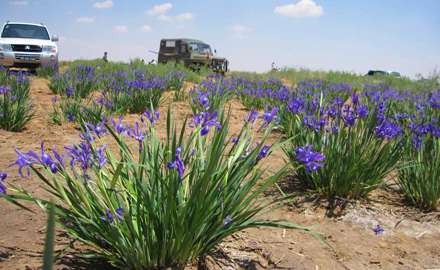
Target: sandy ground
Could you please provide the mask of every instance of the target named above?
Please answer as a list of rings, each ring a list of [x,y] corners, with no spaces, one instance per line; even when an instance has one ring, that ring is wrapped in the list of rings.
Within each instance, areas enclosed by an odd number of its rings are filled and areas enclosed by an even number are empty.
[[[330,218],[326,216],[325,204],[318,201],[311,202],[304,196],[291,203],[264,215],[265,218],[286,220],[303,225],[312,226],[324,235],[327,244],[304,232],[278,229],[253,229],[238,233],[220,245],[218,249],[207,259],[208,269],[440,269],[440,222],[439,213],[424,214],[404,206],[394,190],[374,192],[369,201],[349,205],[342,214]],[[15,159],[14,147],[25,150],[38,149],[43,139],[47,146],[73,144],[77,139],[77,129],[68,125],[58,126],[50,123],[49,112],[51,108],[51,93],[46,79],[32,78],[31,91],[36,113],[35,117],[23,132],[15,133],[0,130],[0,168],[9,174],[8,182],[23,186],[34,194],[44,194],[36,178],[24,179],[17,177],[16,168],[7,168]],[[33,206],[37,213],[33,214],[20,209],[0,199],[0,269],[10,270],[19,269],[36,269],[40,267],[44,239],[46,216],[42,211]],[[57,269],[112,269],[92,262],[82,261],[72,252],[68,252],[57,265]],[[247,113],[240,104],[233,102],[231,128],[233,132],[238,129]],[[191,112],[187,103],[178,102],[171,104],[176,120],[181,121]],[[282,164],[283,156],[282,152],[276,152],[262,164],[273,170]],[[57,251],[65,248],[68,240],[61,230],[57,235]],[[375,235],[372,229],[377,224],[381,224],[385,230],[383,235]],[[165,116],[170,99],[161,106],[161,113]],[[275,189],[265,196],[280,196],[279,192]],[[165,120],[158,124],[158,130],[165,130]],[[134,120],[135,115],[126,117]],[[281,186],[287,186],[288,179]]]

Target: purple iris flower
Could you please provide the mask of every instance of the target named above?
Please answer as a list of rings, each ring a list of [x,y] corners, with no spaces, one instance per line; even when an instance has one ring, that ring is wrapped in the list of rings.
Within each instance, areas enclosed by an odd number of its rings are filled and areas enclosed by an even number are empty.
[[[348,113],[347,111],[343,117],[343,119],[345,126],[349,127],[354,125],[356,120],[356,116],[353,111],[349,110]]]
[[[255,121],[258,117],[258,111],[254,110],[252,110],[249,114],[247,118],[246,117],[246,122],[250,123],[254,123]]]
[[[0,94],[3,94],[4,95],[8,93],[9,91],[10,93],[10,88],[6,86],[0,86]]]
[[[377,112],[376,117],[379,122],[380,122],[384,121],[385,117],[385,116],[384,112],[385,114],[386,107],[385,103],[381,102],[382,103],[379,103],[376,109]]]
[[[114,221],[114,217],[110,210],[111,209],[106,209],[105,211],[105,215],[100,217],[102,221],[107,222],[109,222],[111,225]]]
[[[53,162],[50,156],[45,150],[44,144],[42,141],[41,146],[41,163],[46,166],[48,166],[53,163]]]
[[[301,147],[297,147],[295,150],[296,158],[298,161],[302,163],[306,166],[306,170],[308,173],[316,171],[321,167],[325,166],[324,165],[323,163],[325,159],[325,156],[319,152],[317,152],[313,151],[313,149],[311,145],[306,145],[308,146]]]
[[[232,223],[233,219],[232,219],[231,215],[227,215],[224,219],[223,221],[223,225],[226,226],[227,226]]]
[[[414,148],[416,149],[420,149],[421,145],[422,145],[422,141],[423,141],[422,137],[417,135],[413,135],[412,138],[412,143]]]
[[[74,114],[75,113],[70,112],[67,112],[66,117],[69,122],[74,122],[76,118]]]
[[[139,151],[142,151],[143,146],[142,144],[146,134],[144,130],[141,130],[143,129],[139,127],[139,123],[137,122],[136,121],[134,129],[131,129],[131,127],[128,131],[128,134],[130,137],[135,139],[139,144]]]
[[[217,120],[218,115],[217,112],[212,113],[206,112],[201,112],[193,117],[193,121],[195,126],[201,126],[201,130],[200,132],[201,136],[206,136],[209,132],[211,127],[215,126],[219,130],[220,130],[222,126],[221,125]]]
[[[85,141],[86,142],[93,142],[95,139],[94,135],[90,132],[89,128],[86,125],[85,132],[81,133],[80,136],[81,140]]]
[[[342,106],[344,103],[344,99],[343,101],[342,97],[338,96],[333,99],[333,104],[335,104],[337,106]]]
[[[107,133],[107,130],[104,124],[104,122],[100,122],[102,123],[99,123],[94,126],[93,124],[87,123],[86,126],[89,130],[91,130],[99,137],[101,137]]]
[[[103,96],[98,97],[95,101],[95,103],[102,106],[104,105],[106,101],[105,102],[105,97]]]
[[[357,106],[356,111],[358,117],[362,119],[366,118],[368,114],[369,110],[368,111],[368,106],[363,104],[364,105]]]
[[[302,111],[304,106],[304,101],[301,99],[297,97],[294,97],[293,99],[288,102],[287,107],[288,110],[293,113],[296,114]]]
[[[338,112],[337,108],[336,108],[332,106],[333,107],[328,108],[327,111],[327,115],[331,118],[336,118],[336,117],[338,113]]]
[[[74,90],[73,86],[69,85],[66,90],[66,96],[68,97],[72,97],[73,95]]]
[[[4,172],[0,172],[0,194],[6,194],[6,190],[7,190],[6,186],[4,185],[4,181],[7,177],[7,174]]]
[[[410,118],[408,117],[410,116],[406,113],[397,113],[394,115],[394,119],[398,121],[402,120]]]
[[[114,128],[118,134],[122,134],[127,132],[127,127],[122,124],[123,116],[119,116],[118,122],[117,122],[113,119],[111,119],[112,124]]]
[[[16,152],[18,157],[14,164],[12,165],[16,165],[19,167],[18,170],[20,176],[23,177],[24,177],[23,172],[23,168],[27,169],[26,170],[26,176],[29,176],[30,174],[29,166],[36,162],[30,157],[26,154],[21,152],[17,149],[15,150]]]
[[[106,145],[103,146],[97,149],[96,153],[97,167],[100,169],[102,169],[106,163],[107,161],[106,154],[105,156],[105,151],[107,147]]]
[[[356,106],[355,107],[358,105],[359,101],[359,95],[355,92],[353,92],[351,96],[352,103]]]
[[[42,142],[41,145],[41,157],[36,153],[33,151],[28,151],[27,153],[23,153],[16,149],[16,152],[18,157],[16,161],[13,165],[17,165],[18,167],[19,175],[23,177],[23,168],[25,168],[27,173],[26,173],[28,177],[29,175],[29,167],[33,164],[40,164],[50,169],[52,173],[56,173],[58,171],[58,167],[57,163],[53,160],[49,153],[47,153],[44,146],[44,142]]]
[[[431,130],[431,134],[435,137],[438,138],[440,138],[440,126],[432,126]]]
[[[65,164],[63,158],[55,149],[54,147],[52,150],[52,152],[54,157],[57,162],[57,164],[61,166],[61,168],[65,169]]]
[[[123,209],[120,207],[116,209],[116,213],[115,213],[117,218],[121,221],[123,220]]]
[[[185,167],[185,166],[180,156],[182,149],[183,148],[179,147],[176,150],[175,159],[173,162],[169,162],[167,165],[168,169],[177,169],[180,179],[182,179],[184,175]]]
[[[378,224],[373,228],[373,230],[375,234],[376,235],[380,235],[384,233],[384,229]]]
[[[266,126],[267,125],[269,124],[276,119],[279,109],[278,107],[274,107],[269,111],[265,111],[263,117]]]
[[[402,134],[403,132],[401,127],[397,124],[395,124],[385,119],[382,123],[375,128],[376,136],[379,138],[390,140]]]
[[[440,109],[440,91],[435,92],[437,93],[433,93],[428,102],[429,102],[429,103],[433,109]]]
[[[209,109],[209,104],[210,106],[209,102],[208,95],[207,93],[204,93],[200,91],[198,91],[199,96],[198,99],[199,103],[206,109]]]
[[[146,110],[143,115],[150,121],[151,125],[153,125],[154,126],[157,121],[158,121],[160,117],[160,113],[159,111],[155,111],[153,112],[149,110]]]
[[[266,145],[264,145],[261,149],[257,157],[257,160],[260,160],[266,157],[267,156],[270,149],[270,146]]]
[[[316,132],[320,132],[321,130],[321,128],[325,127],[327,123],[325,119],[321,119],[319,120],[314,117],[315,116],[310,116],[308,117],[304,117],[302,123],[305,126],[310,129],[315,131]]]
[[[44,166],[49,167],[52,173],[57,173],[58,169],[57,163],[53,161],[50,155],[50,154],[45,151],[44,143],[42,141],[41,146],[41,158],[40,163]]]
[[[137,121],[135,124],[135,128],[129,130],[129,135],[136,140],[140,142],[142,142],[143,141],[145,137],[145,133],[143,131],[139,126],[139,124]]]
[[[73,171],[75,172],[74,168],[76,164],[78,164],[83,172],[83,176],[85,176],[88,169],[92,167],[94,163],[93,158],[93,153],[91,147],[89,143],[83,141],[80,144],[69,147],[65,147],[69,156],[71,157],[70,165]]]

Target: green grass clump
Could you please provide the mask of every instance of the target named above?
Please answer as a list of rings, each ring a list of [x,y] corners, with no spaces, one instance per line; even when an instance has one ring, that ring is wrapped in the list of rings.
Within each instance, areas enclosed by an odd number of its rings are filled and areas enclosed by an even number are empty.
[[[5,130],[17,132],[22,130],[28,122],[32,119],[33,115],[32,105],[30,101],[30,92],[29,81],[25,74],[21,72],[8,74],[6,70],[0,70],[0,128]]]
[[[420,146],[416,148],[410,142],[411,146],[407,146],[403,159],[406,161],[406,165],[399,171],[398,182],[406,198],[414,205],[422,209],[429,210],[436,210],[438,206],[440,198],[440,140],[429,136],[423,140]]]
[[[28,167],[38,178],[53,197],[53,203],[59,223],[71,237],[91,246],[93,251],[89,256],[102,258],[120,269],[142,270],[147,269],[183,269],[187,263],[203,258],[228,236],[247,228],[266,226],[309,230],[293,224],[278,220],[274,221],[261,219],[258,215],[271,209],[286,198],[271,200],[262,200],[258,197],[281,178],[286,171],[285,167],[265,178],[264,169],[259,168],[260,161],[268,156],[277,145],[267,146],[265,142],[272,129],[272,125],[267,127],[262,137],[254,138],[251,124],[245,123],[235,142],[231,142],[229,135],[229,117],[208,115],[209,121],[197,122],[193,130],[189,130],[186,121],[178,132],[169,112],[167,118],[167,130],[165,139],[159,139],[154,126],[155,120],[150,123],[138,122],[132,127],[126,126],[122,121],[114,122],[112,127],[105,123],[97,125],[84,125],[80,143],[66,149],[73,162],[69,162],[56,152],[50,153],[42,149],[43,159],[37,158],[34,152],[24,153],[18,152],[20,160],[33,160],[27,165],[17,162],[24,172]],[[1,195],[6,199],[21,206],[24,201],[36,203],[45,209],[49,202],[11,184],[7,195]],[[117,154],[107,147],[108,140],[102,139],[106,132],[115,143]]]

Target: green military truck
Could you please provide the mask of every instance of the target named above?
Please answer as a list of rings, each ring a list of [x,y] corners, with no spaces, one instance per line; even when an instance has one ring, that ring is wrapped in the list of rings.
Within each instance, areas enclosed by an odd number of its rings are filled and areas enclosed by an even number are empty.
[[[199,40],[181,38],[183,39],[162,39],[160,43],[160,47],[158,55],[158,63],[176,62],[184,64],[185,66],[194,70],[199,70],[203,66],[207,67],[215,72],[224,73],[228,71],[228,60],[222,57],[215,56],[209,45]]]

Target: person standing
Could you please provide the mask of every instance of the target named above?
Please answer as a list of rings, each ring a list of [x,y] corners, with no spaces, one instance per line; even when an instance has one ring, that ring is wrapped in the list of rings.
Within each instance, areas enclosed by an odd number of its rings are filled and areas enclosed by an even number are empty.
[[[104,57],[103,55],[102,59],[104,62],[108,62],[108,59],[107,52],[104,52]]]

